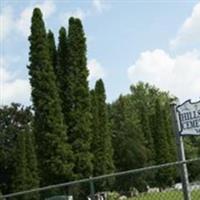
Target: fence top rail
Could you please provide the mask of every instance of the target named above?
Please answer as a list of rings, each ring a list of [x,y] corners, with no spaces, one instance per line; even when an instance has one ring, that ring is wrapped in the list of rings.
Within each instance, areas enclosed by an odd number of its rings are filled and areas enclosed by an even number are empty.
[[[61,187],[69,186],[78,184],[83,183],[95,181],[106,178],[119,176],[123,175],[134,174],[145,171],[153,170],[161,168],[167,168],[167,167],[180,165],[197,161],[200,161],[200,156],[199,158],[191,159],[183,161],[179,161],[173,162],[157,165],[135,169],[119,172],[112,173],[95,177],[84,178],[84,179],[67,182],[62,183],[58,184],[51,185],[38,188],[36,188],[19,192],[8,194],[7,194],[0,196],[0,200],[1,198],[5,198],[12,197],[22,195],[35,192],[39,192],[51,189],[53,189]]]

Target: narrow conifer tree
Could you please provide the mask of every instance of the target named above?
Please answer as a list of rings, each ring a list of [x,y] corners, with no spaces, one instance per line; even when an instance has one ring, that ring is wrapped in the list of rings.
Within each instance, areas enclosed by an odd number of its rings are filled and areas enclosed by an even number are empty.
[[[57,72],[57,52],[55,42],[54,35],[52,31],[50,29],[47,35],[48,43],[49,47],[50,59],[52,65],[55,73]]]
[[[38,170],[38,166],[36,154],[35,149],[35,142],[34,137],[30,129],[27,129],[27,131],[25,137],[25,143],[26,157],[27,169],[26,173],[27,181],[27,189],[30,189],[39,187],[39,183]],[[33,200],[37,200],[39,198],[39,194],[36,192],[30,194],[28,194],[29,198],[29,199]]]
[[[95,126],[94,130],[92,130],[93,135],[92,136],[92,151],[95,156],[94,157],[94,172],[93,170],[94,176],[96,176],[106,174],[113,172],[114,168],[113,160],[112,155],[113,157],[113,151],[111,137],[111,133],[109,129],[108,120],[107,108],[106,103],[106,98],[104,86],[103,82],[101,79],[96,82],[94,95],[92,95],[94,99],[92,102],[93,111],[92,114],[94,116],[93,119],[92,124],[93,122],[93,127]]]
[[[154,153],[153,139],[152,136],[150,126],[150,110],[153,108],[150,108],[149,103],[149,94],[150,86],[141,82],[140,82],[136,85],[132,85],[131,87],[131,91],[133,95],[131,96],[136,109],[135,112],[137,112],[139,120],[140,120],[141,128],[144,136],[146,149],[147,151],[147,161],[149,165],[153,163]]]
[[[156,102],[155,106],[155,110],[154,123],[155,123],[154,128],[155,126],[154,133],[154,142],[156,155],[155,159],[157,164],[161,164],[170,162],[170,150],[169,145],[167,141],[167,131],[165,128],[165,123],[164,112],[160,102],[160,99],[157,99]],[[173,183],[173,172],[171,168],[165,168],[167,169],[162,169],[158,171],[156,177],[157,183],[158,183],[160,188],[164,188],[167,186],[168,186]]]
[[[89,177],[92,173],[92,154],[90,153],[91,135],[91,131],[90,127],[91,123],[90,104],[89,90],[87,78],[88,78],[88,71],[86,66],[87,62],[86,55],[86,40],[81,21],[73,17],[69,19],[68,36],[68,53],[69,57],[68,66],[68,71],[69,81],[68,81],[70,89],[69,96],[70,94],[71,101],[68,106],[70,106],[65,110],[68,110],[68,114],[64,116],[68,123],[69,131],[69,141],[72,145],[75,161],[75,165],[74,172],[77,176],[77,178]],[[66,100],[64,98],[63,102]]]
[[[101,79],[96,82],[95,89],[94,91],[91,91],[91,97],[92,121],[92,141],[91,150],[94,155],[95,155],[93,159],[93,176],[97,176],[110,173],[114,171],[113,155],[113,151],[111,133],[108,122],[108,115],[107,110],[105,90],[103,81]],[[98,189],[104,189],[104,191],[107,184],[106,181],[102,181]]]
[[[27,183],[27,176],[26,178],[27,172],[27,168],[26,151],[26,147],[25,142],[26,136],[24,132],[17,134],[16,144],[14,166],[14,171],[12,177],[12,190],[13,192],[17,192],[21,191],[26,190],[28,186]],[[23,196],[22,199],[24,199]]]
[[[21,131],[23,132],[18,133],[16,142],[13,173],[12,176],[12,192],[17,192],[21,191],[35,188],[39,187],[39,181],[37,167],[37,162],[33,144],[33,140],[32,135],[30,131],[26,125],[25,132]],[[39,194],[36,192],[32,193],[23,195],[15,198],[15,199],[24,200],[36,200],[39,198]]]
[[[131,100],[130,96],[123,96],[121,94],[117,101],[112,104],[112,119],[113,117],[112,124],[113,138],[114,156],[115,166],[117,169],[117,171],[125,171],[131,169],[143,167],[146,162],[146,149],[144,144],[144,140],[141,127],[140,122],[137,118],[137,113],[133,112],[135,109],[132,104],[130,100]],[[124,176],[116,178],[116,187],[120,190],[130,190],[134,185],[138,190],[143,191],[145,186],[145,183],[143,178],[143,174],[136,176],[132,175],[128,176],[129,177]]]
[[[174,134],[172,125],[171,120],[170,106],[169,102],[165,104],[165,108],[163,110],[164,119],[165,129],[167,133],[167,141],[169,148],[170,158],[170,162],[172,162],[176,161],[177,156],[176,151],[175,137]]]
[[[74,82],[74,67],[72,67],[69,63],[69,51],[67,35],[65,27],[61,27],[59,31],[59,39],[57,55],[58,61],[56,75],[58,83],[59,92],[62,103],[62,111],[64,115],[65,121],[68,126],[69,132],[70,133],[72,128],[71,123],[71,116],[73,108],[74,100],[73,88]]]
[[[49,53],[48,43],[47,36],[44,23],[42,18],[42,14],[39,8],[35,8],[33,12],[31,30],[31,34],[29,38],[30,44],[30,50],[29,57],[30,65],[28,66],[30,78],[30,82],[32,87],[32,97],[33,105],[35,113],[34,120],[34,132],[36,137],[38,161],[39,166],[42,185],[47,185],[64,181],[70,180],[73,174],[72,173],[73,164],[72,163],[72,152],[70,146],[67,142],[67,134],[66,126],[64,123],[63,115],[61,109],[61,103],[58,92],[56,84],[56,79],[53,68]]]

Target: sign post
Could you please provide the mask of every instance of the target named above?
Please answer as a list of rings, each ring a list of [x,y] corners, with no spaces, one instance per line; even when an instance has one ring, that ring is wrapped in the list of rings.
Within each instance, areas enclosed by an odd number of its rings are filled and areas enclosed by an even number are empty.
[[[176,137],[176,142],[178,150],[178,157],[179,161],[185,161],[185,153],[184,149],[183,136],[190,135],[200,135],[200,101],[195,103],[193,103],[189,100],[178,106],[177,107],[176,103],[172,104],[172,113],[174,130]],[[191,200],[191,197],[189,183],[187,167],[186,163],[181,164],[181,176],[183,192],[184,196],[184,200]]]
[[[95,192],[94,183],[92,179],[91,178],[93,177],[90,177],[90,195],[92,200],[95,200]]]

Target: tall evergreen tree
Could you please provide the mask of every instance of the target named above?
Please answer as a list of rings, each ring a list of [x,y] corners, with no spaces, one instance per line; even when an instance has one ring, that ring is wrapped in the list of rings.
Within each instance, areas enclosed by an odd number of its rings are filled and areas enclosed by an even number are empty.
[[[123,171],[131,169],[143,167],[146,162],[146,149],[144,143],[144,139],[142,135],[142,131],[141,129],[140,122],[137,117],[136,113],[134,113],[134,108],[130,96],[120,96],[118,100],[112,105],[112,116],[113,120],[112,124],[113,138],[114,154],[114,158],[115,164],[117,171]],[[144,180],[142,176],[133,177],[135,176],[121,177],[117,178],[116,187],[121,190],[129,190],[133,185],[140,190],[144,190],[145,185]]]
[[[88,71],[86,66],[87,62],[86,55],[86,40],[81,21],[73,17],[69,19],[68,36],[68,46],[69,59],[68,68],[69,72],[68,74],[70,81],[70,91],[69,93],[71,100],[69,104],[68,113],[65,117],[69,127],[69,140],[72,145],[75,161],[75,166],[74,171],[78,178],[89,177],[92,173],[92,154],[90,153],[91,133],[90,124],[91,126],[90,101],[88,83],[87,79],[88,77]],[[72,94],[70,92],[72,88]]]
[[[53,32],[50,30],[49,31],[47,35],[48,43],[49,47],[50,59],[52,65],[55,73],[57,72],[57,53],[55,41]]]
[[[12,192],[17,192],[21,191],[35,188],[39,187],[39,182],[37,170],[37,163],[34,148],[33,146],[31,134],[29,129],[25,129],[24,133],[23,131],[17,135],[15,152],[13,173],[11,179],[12,177]],[[37,192],[34,193],[22,195],[18,197],[15,197],[15,199],[24,200],[37,200],[39,197]]]
[[[147,149],[147,151],[148,165],[153,164],[152,162],[154,157],[155,152],[154,154],[153,138],[151,133],[150,122],[150,117],[152,108],[148,105],[150,105],[149,91],[150,87],[148,84],[141,83],[139,83],[135,86],[131,86],[131,89],[132,95],[131,95],[133,103],[135,104],[135,112],[137,112],[138,117],[140,121],[141,127],[145,140],[145,145]]]
[[[44,23],[42,19],[42,14],[39,8],[35,8],[33,12],[31,30],[31,34],[29,38],[30,44],[30,50],[29,57],[30,65],[28,66],[30,78],[30,82],[32,87],[32,97],[33,105],[35,113],[34,120],[34,131],[36,138],[37,148],[37,152],[39,163],[40,175],[42,179],[42,185],[47,185],[64,181],[71,179],[73,166],[72,161],[73,158],[71,148],[67,141],[67,131],[66,126],[64,122],[59,96],[56,84],[56,79],[53,68],[49,53],[48,41]]]
[[[33,132],[32,134],[31,130],[27,129],[26,131],[25,140],[26,160],[27,166],[27,175],[26,173],[27,181],[27,185],[28,185],[27,189],[30,189],[38,187],[39,185],[38,168],[37,168],[38,166],[36,154],[35,149],[35,142]],[[29,198],[33,200],[35,199],[36,200],[38,199],[38,193],[36,192],[28,195],[30,196]]]
[[[157,164],[161,164],[170,162],[170,152],[169,145],[167,139],[167,131],[165,128],[165,121],[163,109],[161,105],[160,99],[157,99],[155,107],[154,126],[155,127],[154,132],[154,142],[156,155],[155,159]],[[157,183],[158,183],[160,188],[164,188],[169,185],[173,183],[173,173],[171,168],[166,168],[168,169],[162,169],[158,171],[156,177]]]
[[[69,128],[69,134],[71,131],[73,126],[71,124],[73,115],[72,110],[73,112],[74,96],[73,92],[74,78],[74,67],[71,65],[69,65],[69,48],[67,35],[66,31],[64,27],[61,27],[59,31],[59,39],[57,56],[58,60],[57,72],[56,73],[58,84],[60,97],[62,102],[62,111],[64,115],[65,121]]]
[[[175,140],[175,136],[174,134],[172,125],[171,120],[172,119],[170,111],[170,107],[169,103],[165,103],[163,110],[163,114],[166,133],[167,141],[169,149],[170,158],[170,162],[172,162],[176,161],[177,156],[176,151]]]
[[[92,101],[92,105],[91,106],[93,119],[92,122],[93,127],[92,132],[92,141],[91,150],[94,155],[95,155],[93,159],[93,176],[97,176],[110,173],[114,171],[113,154],[112,140],[111,133],[108,122],[108,115],[107,111],[106,98],[104,86],[103,82],[100,78],[96,83],[94,92],[91,92]],[[104,187],[106,183],[102,183],[101,187]]]
[[[95,143],[96,142],[99,140],[99,134],[97,134],[99,125],[99,118],[98,113],[97,102],[96,98],[95,89],[93,89],[90,91],[90,95],[91,111],[92,118],[91,123],[91,129],[92,137],[91,146],[91,150],[92,152],[95,147],[94,140],[96,139]],[[93,169],[93,174],[95,174],[95,169]],[[93,158],[93,162],[94,164],[94,159],[96,158]],[[96,167],[94,166],[93,166],[94,168]]]
[[[27,184],[27,176],[26,178],[27,172],[27,168],[26,151],[26,133],[23,132],[17,135],[15,154],[15,158],[14,161],[15,161],[14,172],[12,176],[12,190],[13,192],[17,192],[21,191],[26,190],[28,185]],[[23,197],[22,198],[23,200]]]

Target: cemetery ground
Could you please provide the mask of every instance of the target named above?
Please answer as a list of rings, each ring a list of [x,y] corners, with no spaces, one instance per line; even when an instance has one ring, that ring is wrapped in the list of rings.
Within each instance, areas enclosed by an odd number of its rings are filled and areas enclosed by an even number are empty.
[[[176,191],[161,192],[147,193],[142,194],[144,195],[140,195],[137,197],[130,198],[127,200],[183,200],[183,195],[182,191],[178,191],[174,190]],[[194,200],[199,200],[200,198],[200,190],[195,190],[191,192],[191,199]]]

